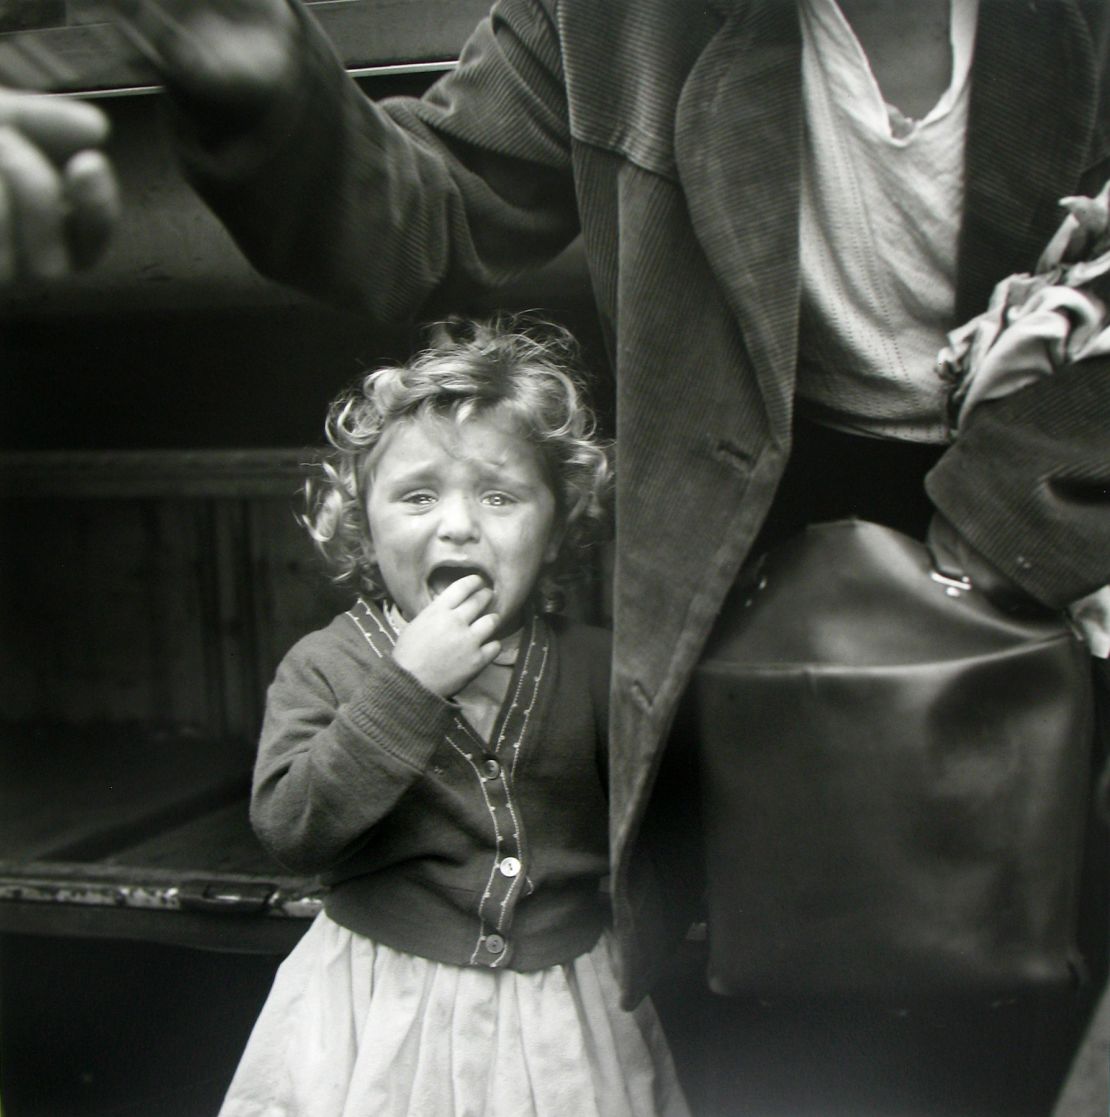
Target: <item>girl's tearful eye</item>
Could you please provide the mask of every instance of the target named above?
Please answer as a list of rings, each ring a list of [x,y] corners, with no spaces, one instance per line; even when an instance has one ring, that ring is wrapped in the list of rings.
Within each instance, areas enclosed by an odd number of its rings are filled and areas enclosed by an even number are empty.
[[[484,503],[493,507],[506,507],[517,502],[509,494],[502,492],[492,492],[486,494],[483,499]]]
[[[402,503],[418,507],[425,507],[435,502],[435,494],[429,491],[417,491],[404,494],[401,498]]]

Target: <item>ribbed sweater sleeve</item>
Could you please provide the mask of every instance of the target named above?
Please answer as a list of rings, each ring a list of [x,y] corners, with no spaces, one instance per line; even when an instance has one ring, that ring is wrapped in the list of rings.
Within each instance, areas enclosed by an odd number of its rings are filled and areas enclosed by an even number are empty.
[[[336,637],[334,627],[304,638],[284,659],[270,688],[255,770],[250,819],[262,843],[281,864],[296,872],[320,873],[344,858],[422,775],[456,715],[452,706],[428,690],[390,658],[369,656],[365,648]]]

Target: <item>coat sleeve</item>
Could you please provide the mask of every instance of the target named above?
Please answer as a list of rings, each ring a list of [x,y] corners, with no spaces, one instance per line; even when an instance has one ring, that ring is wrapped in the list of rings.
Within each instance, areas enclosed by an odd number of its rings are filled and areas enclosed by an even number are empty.
[[[176,132],[186,174],[258,271],[336,304],[369,313],[378,320],[406,320],[419,314],[431,298],[498,284],[553,257],[576,236],[578,223],[570,166],[569,131],[557,38],[550,15],[537,0],[500,0],[464,46],[458,68],[435,84],[422,99],[398,98],[373,103],[345,73],[315,21],[299,6],[302,68],[296,98],[284,98],[281,120],[258,124],[250,133],[206,142],[197,121],[178,107]]]
[[[973,547],[1028,594],[1052,607],[1062,607],[1110,582],[1110,359],[1094,358],[1059,369],[1046,378],[1007,397],[979,405],[925,483],[933,503]],[[1095,105],[1094,129],[1086,164],[1071,193],[1095,196],[1110,176],[1110,25],[1105,3],[1094,1],[1080,5],[1097,51],[1098,99]],[[1049,236],[1062,215],[1054,206],[1044,224]]]
[[[424,772],[454,718],[453,708],[389,659],[380,660],[348,697],[325,673],[308,650],[312,638],[294,647],[279,667],[269,692],[252,788],[251,822],[261,842],[280,863],[296,872],[320,873],[334,865],[360,843]]]
[[[1061,607],[1110,582],[1110,358],[1093,358],[1076,364],[1004,398],[979,405],[957,440],[925,480],[931,500],[970,544],[1024,590],[1048,606]]]

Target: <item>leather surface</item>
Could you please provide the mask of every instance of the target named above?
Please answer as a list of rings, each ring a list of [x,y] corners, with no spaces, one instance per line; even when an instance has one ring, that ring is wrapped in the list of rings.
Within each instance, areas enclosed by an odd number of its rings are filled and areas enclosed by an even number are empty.
[[[767,556],[753,581],[730,600],[695,678],[707,846],[711,987],[721,993],[761,995],[949,995],[954,991],[989,997],[1064,987],[1076,979],[1075,925],[1093,729],[1089,665],[1084,647],[1057,614],[1006,615],[979,594],[934,579],[924,546],[890,529],[858,520],[814,525]]]

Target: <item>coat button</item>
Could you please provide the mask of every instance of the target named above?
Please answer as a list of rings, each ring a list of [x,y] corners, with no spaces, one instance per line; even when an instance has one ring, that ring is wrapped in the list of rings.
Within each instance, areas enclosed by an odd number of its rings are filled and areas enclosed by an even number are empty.
[[[510,878],[516,877],[521,871],[522,865],[519,859],[510,856],[501,860],[499,867],[501,874]]]
[[[501,765],[499,761],[492,757],[487,757],[482,764],[482,772],[485,778],[491,780],[498,778],[501,773]]]
[[[499,955],[505,950],[506,944],[505,939],[501,936],[497,934],[489,934],[485,940],[485,948],[488,953],[495,955]]]

